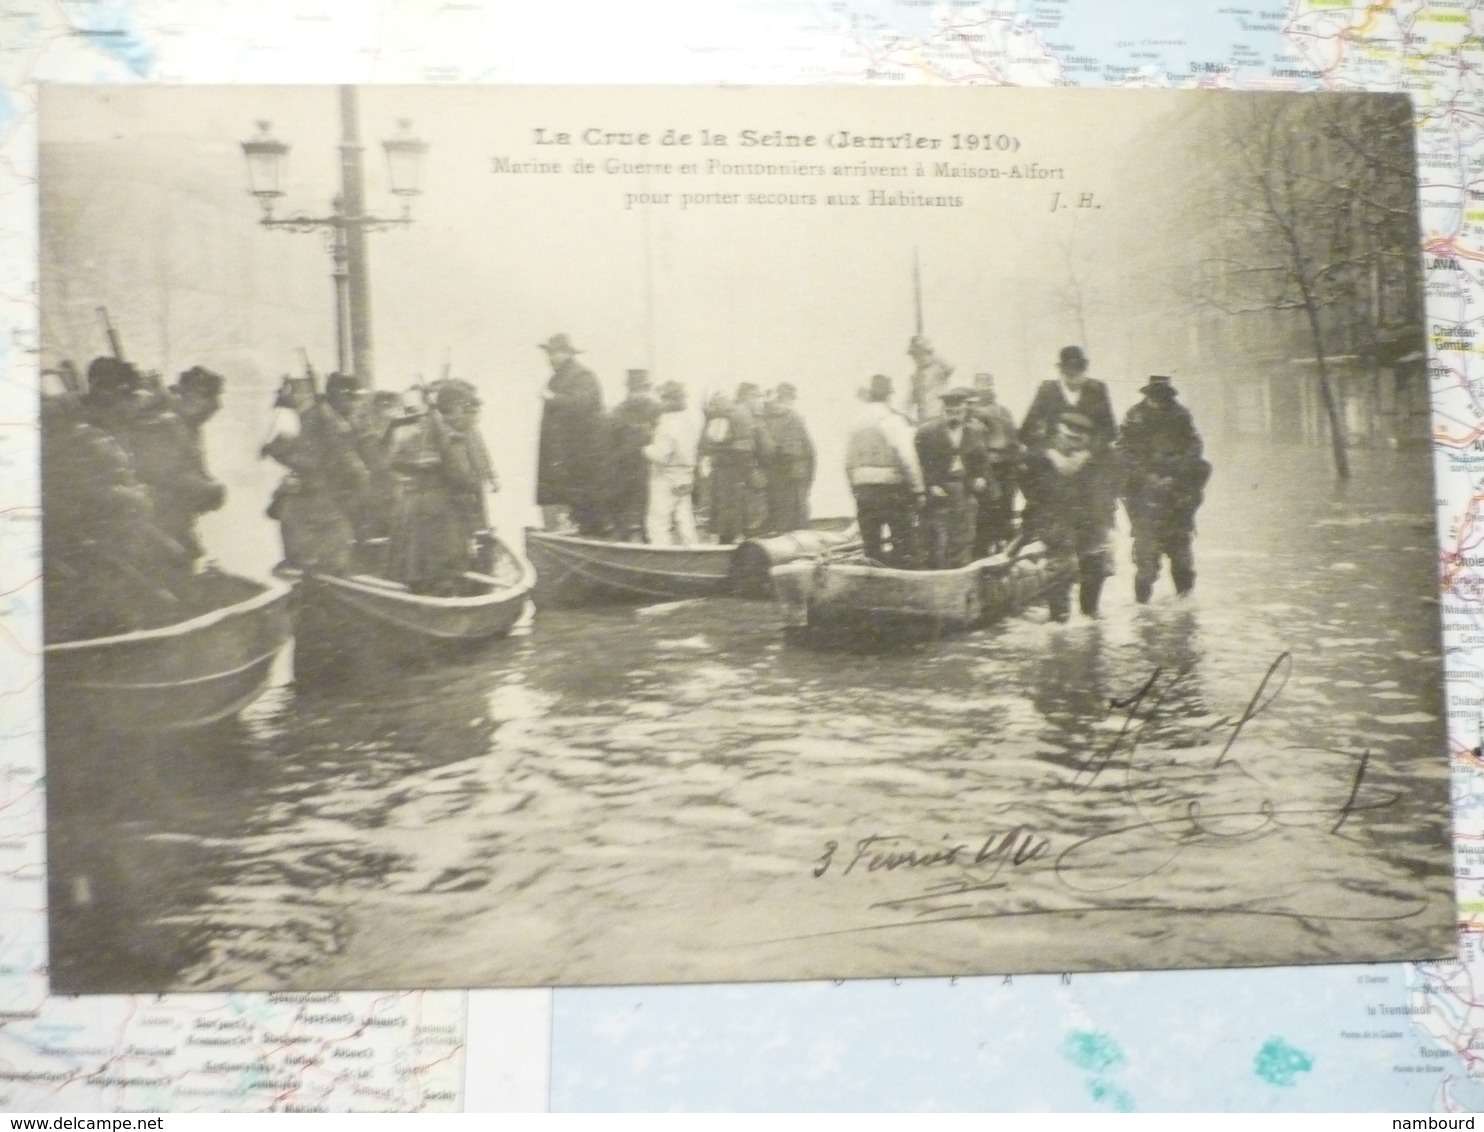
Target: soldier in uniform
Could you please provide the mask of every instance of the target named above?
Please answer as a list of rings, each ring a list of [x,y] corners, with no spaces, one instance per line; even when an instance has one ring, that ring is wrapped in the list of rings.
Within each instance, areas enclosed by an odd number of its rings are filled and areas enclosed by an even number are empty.
[[[649,483],[649,465],[644,455],[644,447],[650,443],[662,410],[660,403],[651,392],[652,382],[646,369],[630,369],[626,377],[627,396],[610,413],[607,452],[609,467],[605,478],[610,492],[608,510],[613,536],[617,541],[640,542],[644,540]]]
[[[772,443],[772,455],[766,469],[768,491],[767,528],[774,533],[786,533],[807,528],[810,522],[809,497],[815,473],[815,450],[803,418],[795,408],[797,393],[795,386],[787,382],[778,384],[773,400],[765,409],[764,425]]]
[[[545,390],[538,451],[537,502],[542,508],[546,529],[557,530],[568,516],[576,525],[580,535],[602,536],[605,527],[602,504],[606,494],[603,483],[605,427],[601,386],[594,374],[576,361],[578,352],[566,334],[556,334],[539,347],[547,353],[552,371]]]
[[[1196,580],[1191,543],[1195,517],[1212,468],[1202,455],[1202,443],[1188,410],[1179,403],[1171,377],[1155,374],[1141,390],[1145,398],[1128,411],[1117,442],[1122,496],[1132,526],[1136,601],[1147,603],[1160,572],[1160,559],[1167,556],[1176,592],[1182,596],[1190,592]]]
[[[80,398],[65,390],[49,390],[41,402],[41,485],[43,508],[43,562],[44,631],[46,643],[102,636],[171,623],[187,614],[174,586],[186,573],[187,551],[157,528],[150,491],[137,480],[131,455],[119,438],[146,409],[150,394],[137,370],[112,358],[98,358],[89,368],[88,392]]]
[[[312,378],[286,378],[276,401],[273,431],[260,454],[273,458],[288,470],[275,492],[267,513],[280,524],[286,566],[308,572],[343,574],[351,573],[356,535],[344,501],[362,498],[370,476],[357,452],[352,427],[317,395]]]
[[[359,543],[386,538],[390,532],[396,505],[396,480],[390,467],[386,425],[366,402],[364,386],[358,376],[336,372],[326,378],[325,401],[329,408],[348,428],[347,434],[368,475],[364,487],[341,498],[340,507],[350,519]]]
[[[450,596],[463,592],[463,574],[478,567],[488,571],[489,561],[481,561],[492,544],[485,493],[499,488],[477,427],[480,401],[472,384],[458,379],[443,379],[429,390],[431,404],[416,422],[397,429],[389,457],[391,466],[401,479],[398,512],[391,539],[389,576],[416,593]]]
[[[1074,557],[1080,609],[1086,617],[1096,617],[1103,583],[1110,570],[1108,544],[1113,512],[1113,492],[1107,465],[1093,449],[1094,423],[1078,412],[1061,412],[1049,447],[1032,451],[1026,458],[1023,487],[1027,499],[1025,533],[1044,542],[1053,557]],[[1048,589],[1048,605],[1052,621],[1063,622],[1069,617],[1072,578],[1063,578]]]
[[[969,415],[984,427],[987,449],[986,488],[979,496],[973,558],[977,560],[1004,549],[1014,538],[1014,506],[1021,446],[1016,425],[1009,409],[997,401],[993,375],[979,372],[974,378],[975,400],[970,406]]]
[[[205,553],[195,529],[200,516],[223,506],[226,489],[207,470],[200,428],[219,410],[223,378],[212,372],[196,366],[182,374],[173,390],[146,397],[144,408],[116,433],[131,453],[137,478],[151,493],[155,523],[164,534],[187,551],[189,568]]]
[[[949,569],[969,565],[974,544],[977,500],[987,487],[986,476],[988,453],[983,427],[968,417],[967,406],[973,395],[967,388],[950,388],[941,393],[943,416],[917,428],[914,442],[927,492],[924,523],[930,568]]]

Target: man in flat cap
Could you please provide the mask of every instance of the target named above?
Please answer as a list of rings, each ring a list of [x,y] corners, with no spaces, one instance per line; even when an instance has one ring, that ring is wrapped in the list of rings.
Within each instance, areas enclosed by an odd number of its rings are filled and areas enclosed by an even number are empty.
[[[975,400],[969,406],[969,416],[984,427],[988,452],[985,491],[979,495],[973,559],[977,560],[1004,549],[1014,538],[1014,501],[1018,486],[1017,478],[1021,449],[1017,426],[1009,409],[997,400],[993,374],[982,372],[974,376]]]
[[[983,426],[968,417],[967,408],[974,395],[968,388],[953,387],[941,393],[942,415],[916,429],[915,446],[922,471],[927,496],[923,523],[929,568],[948,569],[969,565],[975,538],[977,500],[986,488],[988,452]]]
[[[537,502],[542,508],[545,527],[556,531],[569,516],[582,536],[602,536],[605,526],[603,511],[606,430],[601,388],[595,375],[576,361],[578,352],[566,334],[558,333],[539,346],[547,353],[552,372],[545,389],[538,453]]]
[[[1155,374],[1141,390],[1144,398],[1127,413],[1116,446],[1120,472],[1120,492],[1132,526],[1136,601],[1148,603],[1160,571],[1161,557],[1168,557],[1176,593],[1183,596],[1191,591],[1195,581],[1192,542],[1195,516],[1212,469],[1202,454],[1202,443],[1188,410],[1178,402],[1172,378]]]
[[[1113,493],[1106,466],[1092,447],[1095,425],[1083,414],[1070,410],[1060,413],[1049,445],[1028,454],[1022,486],[1027,500],[1024,522],[1025,536],[1043,541],[1053,559],[1072,560],[1076,574],[1062,573],[1046,590],[1051,620],[1065,622],[1070,614],[1070,592],[1074,583],[1078,589],[1079,606],[1084,616],[1097,617],[1103,582],[1110,571],[1109,542],[1114,506]]]

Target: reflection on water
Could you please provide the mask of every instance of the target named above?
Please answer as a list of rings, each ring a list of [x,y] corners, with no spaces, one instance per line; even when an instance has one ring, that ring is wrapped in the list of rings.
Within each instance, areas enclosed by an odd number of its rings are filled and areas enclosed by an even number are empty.
[[[890,654],[811,650],[786,643],[771,605],[725,599],[646,607],[541,612],[531,635],[496,643],[464,662],[326,696],[281,686],[229,727],[187,743],[134,744],[58,732],[51,745],[54,978],[59,989],[457,985],[926,973],[1362,959],[1436,953],[1451,946],[1451,884],[1429,486],[1419,459],[1361,454],[1357,481],[1342,498],[1328,493],[1321,453],[1289,453],[1280,472],[1218,478],[1200,526],[1196,599],[1134,606],[1125,547],[1102,621],[1050,626],[1041,611],[980,633]],[[1273,704],[1240,723],[1267,669],[1286,651],[1293,657]],[[884,853],[939,861],[887,868]]]

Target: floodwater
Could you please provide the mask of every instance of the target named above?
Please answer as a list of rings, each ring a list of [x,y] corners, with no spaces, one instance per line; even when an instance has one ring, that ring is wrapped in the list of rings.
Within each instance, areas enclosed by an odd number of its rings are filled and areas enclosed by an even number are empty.
[[[1151,606],[1135,606],[1125,538],[1100,621],[1050,625],[1041,609],[982,632],[886,653],[814,649],[786,639],[772,604],[722,599],[639,607],[538,611],[531,630],[455,663],[329,693],[278,686],[233,725],[189,742],[128,743],[55,729],[50,745],[53,986],[62,991],[437,987],[981,973],[1396,959],[1452,953],[1454,919],[1431,484],[1422,453],[1355,452],[1356,479],[1338,493],[1322,450],[1291,449],[1220,454],[1197,541],[1198,591],[1182,602],[1163,579]]]

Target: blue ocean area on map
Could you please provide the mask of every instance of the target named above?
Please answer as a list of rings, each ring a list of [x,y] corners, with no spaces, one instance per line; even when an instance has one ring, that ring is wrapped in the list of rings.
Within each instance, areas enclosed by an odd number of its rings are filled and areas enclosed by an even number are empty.
[[[134,4],[128,0],[116,0],[110,3],[64,4],[75,33],[84,37],[102,53],[121,62],[140,78],[148,78],[154,66],[156,56],[139,27]]]

